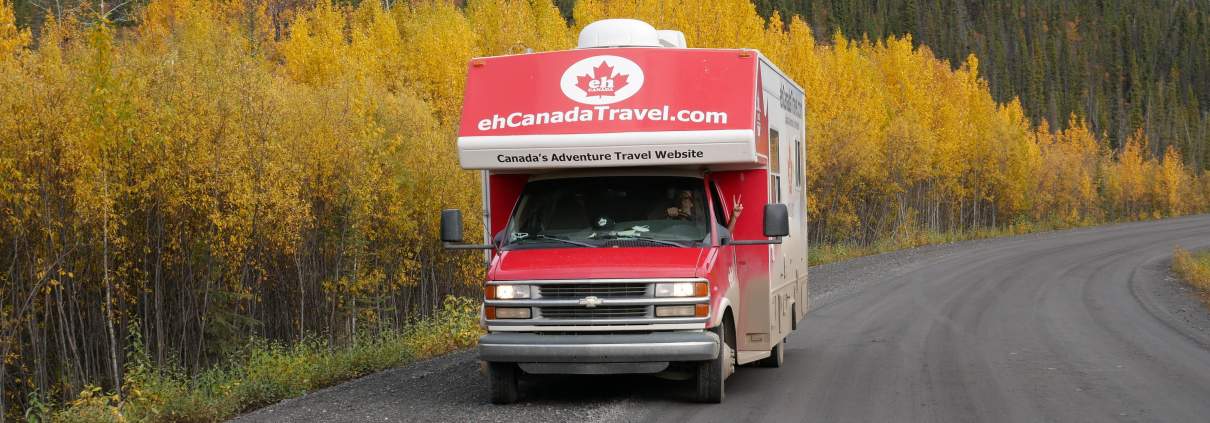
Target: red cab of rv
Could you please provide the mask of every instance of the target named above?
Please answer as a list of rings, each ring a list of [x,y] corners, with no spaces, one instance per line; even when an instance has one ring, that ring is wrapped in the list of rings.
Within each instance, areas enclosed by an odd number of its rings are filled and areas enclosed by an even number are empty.
[[[517,379],[525,374],[690,373],[696,381],[698,398],[709,403],[723,400],[724,382],[737,365],[757,361],[777,367],[784,358],[784,341],[808,310],[804,95],[802,90],[755,49],[685,49],[683,36],[631,20],[605,20],[585,27],[576,50],[472,59],[469,66],[458,140],[459,159],[463,168],[483,170],[484,244],[463,244],[461,211],[447,209],[442,216],[442,238],[449,248],[488,250],[489,268],[484,287],[483,323],[488,333],[479,340],[479,355],[487,364],[493,402],[506,403],[517,399]]]

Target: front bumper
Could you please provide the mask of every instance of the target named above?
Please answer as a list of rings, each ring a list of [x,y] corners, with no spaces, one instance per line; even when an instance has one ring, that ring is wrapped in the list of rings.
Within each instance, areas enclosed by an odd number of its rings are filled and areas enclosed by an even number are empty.
[[[522,333],[490,333],[479,338],[479,359],[490,362],[549,363],[621,363],[698,361],[711,360],[717,357],[719,349],[719,338],[715,333],[707,331],[691,332],[658,332],[642,334],[601,334],[565,335]]]

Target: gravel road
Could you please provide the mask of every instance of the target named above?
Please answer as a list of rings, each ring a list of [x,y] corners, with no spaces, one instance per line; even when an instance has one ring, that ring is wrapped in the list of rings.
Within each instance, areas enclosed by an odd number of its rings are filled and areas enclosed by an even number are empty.
[[[1133,421],[1210,422],[1210,315],[1168,272],[1169,257],[1176,243],[1190,249],[1210,248],[1210,215],[924,247],[811,268],[813,309],[788,344],[784,368],[742,368],[727,381],[727,400],[720,406],[691,403],[689,382],[670,381],[648,376],[544,377],[524,380],[522,402],[507,406],[489,405],[486,389],[473,352],[462,352],[374,375],[261,409],[236,421],[313,421],[328,422],[409,421],[670,421],[816,421],[839,422],[924,421],[1052,421],[1075,422]]]

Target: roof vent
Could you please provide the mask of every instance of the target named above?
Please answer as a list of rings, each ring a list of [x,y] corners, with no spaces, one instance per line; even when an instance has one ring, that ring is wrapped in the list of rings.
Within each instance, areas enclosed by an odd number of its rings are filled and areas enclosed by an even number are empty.
[[[591,23],[582,29],[580,33],[577,48],[628,47],[659,47],[663,46],[659,32],[649,24],[638,20],[630,19],[606,19]]]

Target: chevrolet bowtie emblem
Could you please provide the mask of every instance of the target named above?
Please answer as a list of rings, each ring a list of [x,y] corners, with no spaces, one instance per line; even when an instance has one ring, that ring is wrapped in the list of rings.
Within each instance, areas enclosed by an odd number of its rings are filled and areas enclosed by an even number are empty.
[[[593,308],[599,305],[603,304],[603,300],[595,296],[589,296],[582,299],[578,300],[578,304],[584,306],[588,308]]]

